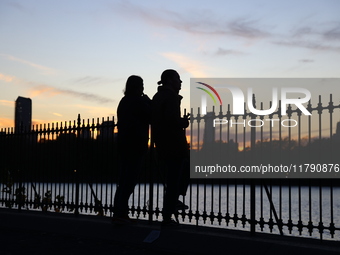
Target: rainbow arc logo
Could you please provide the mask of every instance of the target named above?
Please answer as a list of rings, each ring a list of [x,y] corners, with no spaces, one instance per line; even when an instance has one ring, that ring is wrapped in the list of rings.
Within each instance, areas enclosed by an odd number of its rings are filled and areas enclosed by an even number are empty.
[[[218,100],[220,105],[222,105],[222,101],[220,96],[218,93],[212,86],[202,82],[197,82],[197,83],[202,85],[205,87],[196,87],[196,88],[201,90],[205,92],[210,96],[214,103],[214,104],[218,104],[217,103],[216,97]],[[206,109],[207,107],[206,98],[204,94],[202,97],[202,107],[201,112],[202,114],[206,114]]]

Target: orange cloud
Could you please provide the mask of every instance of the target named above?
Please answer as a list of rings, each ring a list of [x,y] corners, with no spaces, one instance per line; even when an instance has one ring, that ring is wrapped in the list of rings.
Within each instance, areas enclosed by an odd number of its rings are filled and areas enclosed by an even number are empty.
[[[170,53],[162,53],[161,55],[174,62],[181,68],[183,69],[194,77],[198,77],[202,78],[207,77],[206,71],[208,68],[199,62],[182,55],[177,53],[173,53],[169,52]]]
[[[31,90],[29,96],[33,98],[34,97],[36,97],[42,94],[44,94],[44,96],[51,96],[49,97],[55,96],[59,94],[61,94],[61,92],[56,89],[55,88],[43,85],[35,87],[32,89]]]
[[[0,73],[0,80],[2,80],[6,82],[10,82],[14,81],[15,77],[13,76],[11,76]]]
[[[14,100],[12,101],[4,100],[0,100],[0,105],[6,106],[9,107],[14,107],[15,105]]]

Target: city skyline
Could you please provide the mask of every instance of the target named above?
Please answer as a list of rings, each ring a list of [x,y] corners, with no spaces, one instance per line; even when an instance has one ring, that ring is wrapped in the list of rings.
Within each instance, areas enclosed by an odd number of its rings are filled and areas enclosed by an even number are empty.
[[[144,79],[145,93],[151,97],[156,91],[161,72],[168,68],[176,69],[180,73],[183,83],[181,93],[184,97],[182,108],[190,109],[189,96],[190,78],[225,77],[252,78],[339,78],[337,67],[340,59],[340,19],[338,15],[340,5],[339,1],[259,1],[192,1],[178,2],[148,1],[141,3],[137,1],[89,1],[57,2],[49,1],[1,1],[0,6],[0,31],[3,36],[0,46],[0,128],[14,127],[14,101],[19,96],[31,98],[33,102],[32,124],[37,124],[75,120],[78,114],[87,119],[115,116],[118,103],[122,96],[125,83],[128,76],[134,74],[139,75]],[[335,104],[339,103],[339,87],[331,88],[310,88],[313,95],[333,93]],[[255,89],[261,94],[270,88],[260,86]]]

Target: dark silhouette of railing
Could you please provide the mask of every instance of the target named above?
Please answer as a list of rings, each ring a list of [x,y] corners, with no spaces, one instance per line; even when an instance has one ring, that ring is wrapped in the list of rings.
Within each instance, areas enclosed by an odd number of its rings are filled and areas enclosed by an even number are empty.
[[[201,115],[199,107],[196,112],[191,108],[191,124],[190,128],[191,146],[191,157],[196,160],[197,165],[205,164],[209,161],[227,166],[231,164],[235,166],[268,164],[275,165],[289,165],[302,166],[306,163],[316,166],[337,167],[333,172],[337,179],[255,179],[219,180],[205,181],[204,185],[209,182],[220,189],[221,183],[228,186],[230,182],[243,185],[243,204],[245,200],[245,194],[249,197],[249,219],[245,213],[245,205],[242,209],[242,217],[238,214],[236,208],[233,215],[227,207],[225,217],[220,210],[217,214],[212,210],[209,216],[205,207],[202,215],[203,219],[217,219],[219,223],[224,222],[242,222],[242,226],[249,222],[251,234],[255,232],[258,225],[262,231],[266,225],[271,230],[276,226],[280,234],[284,234],[283,228],[287,228],[288,232],[292,233],[295,228],[301,236],[305,228],[311,236],[314,229],[318,229],[321,240],[326,229],[333,238],[336,230],[334,216],[337,210],[334,206],[334,193],[338,193],[339,182],[340,122],[337,123],[336,133],[334,135],[333,116],[334,110],[340,108],[340,104],[335,106],[330,94],[330,100],[327,106],[322,106],[321,95],[315,108],[310,101],[307,106],[307,110],[313,115],[303,116],[300,109],[294,109],[289,105],[285,116],[282,116],[280,107],[273,113],[267,116],[258,116],[246,111],[244,115],[231,115],[230,104],[225,114],[221,105],[217,114],[214,107],[206,110],[207,114]],[[288,201],[286,222],[283,216],[284,212],[282,201],[286,194]],[[263,205],[265,201],[269,204],[269,218],[266,222],[264,216]],[[318,224],[313,223],[313,215],[317,210],[319,214]],[[326,189],[329,203],[326,207],[323,198]],[[260,205],[260,219],[256,219],[256,207]],[[329,216],[329,223],[325,224],[324,220],[325,210]],[[292,192],[297,192],[299,198],[294,201]],[[297,212],[297,220],[293,218],[294,205]],[[308,191],[308,195],[302,197],[301,193],[304,189]],[[317,115],[316,128],[311,119]],[[307,130],[307,134],[303,138],[302,126]],[[328,131],[326,135],[321,131],[324,125]],[[308,216],[303,218],[304,210],[308,210]],[[312,194],[314,188],[318,188],[318,194]],[[255,95],[253,96],[253,104],[256,109]],[[295,127],[297,131],[294,138],[292,133]],[[217,120],[217,125],[213,128],[213,120]],[[237,201],[237,185],[235,191],[235,201]],[[328,113],[326,122],[322,115]],[[304,205],[302,199],[307,199],[308,203]],[[318,208],[314,211],[315,203],[318,203]],[[274,195],[279,197],[273,202]],[[263,111],[263,102],[259,108]],[[274,132],[274,122],[277,130]],[[288,194],[283,193],[284,188]],[[284,137],[284,131],[288,133]],[[249,192],[245,192],[247,186]],[[266,120],[269,125],[265,126]]]
[[[0,207],[60,212],[91,213],[108,216],[112,214],[113,198],[118,177],[117,154],[115,131],[116,125],[114,119],[82,120],[79,115],[76,121],[35,126],[30,130],[25,130],[15,133],[13,128],[0,130],[0,174],[1,180]],[[249,232],[266,231],[283,234],[312,235],[317,231],[321,240],[325,234],[331,238],[339,239],[340,221],[339,215],[340,205],[336,198],[340,196],[339,179],[270,179],[266,180],[256,179],[192,179],[186,197],[182,200],[190,207],[186,211],[180,210],[178,216],[180,220],[197,224],[210,224],[218,226],[249,228]],[[296,163],[313,162],[317,163],[323,160],[334,163],[338,162],[340,128],[334,135],[333,113],[340,105],[333,106],[332,97],[327,107],[322,106],[320,97],[317,107],[313,108],[310,102],[307,108],[310,112],[316,112],[319,119],[316,138],[313,134],[314,128],[311,117],[307,117],[307,137],[303,137],[303,125],[301,111],[287,108],[287,122],[295,114],[298,120],[296,139],[292,134],[291,127],[286,130],[288,135],[284,138],[282,127],[278,126],[278,131],[269,125],[268,137],[267,141],[265,127],[242,127],[240,132],[238,125],[234,130],[220,126],[215,130],[214,146],[223,144],[229,148],[228,161],[233,164],[267,162],[272,163],[289,161]],[[138,218],[146,218],[151,221],[158,220],[162,211],[163,182],[152,145],[144,164],[144,171],[130,201],[130,210],[132,215]],[[191,109],[191,125],[187,131],[191,135],[190,144],[192,150],[203,152],[208,143],[203,137],[203,126],[212,116],[198,114]],[[247,112],[242,116],[232,116],[229,107],[225,114],[221,108],[218,114],[212,113],[213,118],[232,120],[262,119],[266,116],[256,116]],[[322,132],[322,115],[327,109],[329,114],[329,136],[325,138]],[[270,119],[277,117],[281,122],[284,118],[280,114],[281,108],[267,117]]]

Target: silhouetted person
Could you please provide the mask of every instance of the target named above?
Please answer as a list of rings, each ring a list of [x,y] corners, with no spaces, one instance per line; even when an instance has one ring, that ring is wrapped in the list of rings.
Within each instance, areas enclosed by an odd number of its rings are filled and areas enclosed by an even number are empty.
[[[185,128],[189,126],[188,117],[181,118],[180,104],[183,97],[179,95],[182,82],[178,73],[174,70],[164,70],[161,76],[161,81],[158,82],[159,86],[158,91],[154,96],[152,102],[152,132],[158,156],[164,167],[162,175],[165,176],[165,193],[163,207],[163,219],[162,226],[179,224],[171,218],[172,214],[176,212],[179,195],[185,195],[187,188],[190,174],[188,164],[189,154],[188,145],[185,134]]]
[[[151,118],[151,101],[149,97],[143,94],[144,89],[142,77],[132,75],[127,79],[124,96],[119,103],[117,110],[118,124],[118,150],[119,156],[120,174],[118,186],[114,199],[114,205],[112,223],[127,223],[131,221],[128,215],[128,201],[130,196],[133,192],[139,176],[143,159],[147,152],[149,135],[149,125]]]

